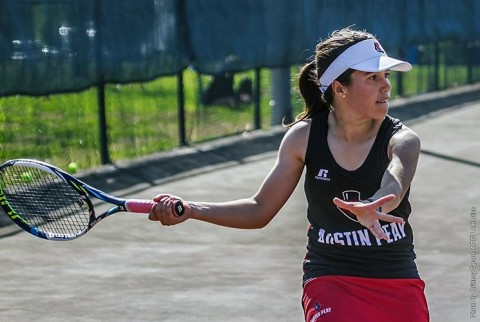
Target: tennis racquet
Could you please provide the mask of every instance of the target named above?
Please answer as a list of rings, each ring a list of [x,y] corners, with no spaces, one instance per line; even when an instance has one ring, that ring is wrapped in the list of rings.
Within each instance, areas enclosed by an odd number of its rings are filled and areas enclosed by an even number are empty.
[[[107,217],[118,212],[149,213],[155,202],[148,200],[118,198],[92,187],[60,169],[47,163],[39,161],[26,159],[18,159],[5,162],[0,168],[0,205],[9,217],[20,227],[31,234],[44,239],[65,241],[75,239],[84,235],[97,223]],[[95,214],[91,196],[116,206],[99,215]],[[180,200],[175,205],[175,211],[180,217],[184,212],[184,206]]]

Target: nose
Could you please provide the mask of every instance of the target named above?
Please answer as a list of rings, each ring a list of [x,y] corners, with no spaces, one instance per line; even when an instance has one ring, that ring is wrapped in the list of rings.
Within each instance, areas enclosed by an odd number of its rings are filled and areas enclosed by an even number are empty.
[[[388,78],[384,78],[384,81],[381,88],[382,93],[385,93],[390,91],[392,87],[391,86],[390,82]]]

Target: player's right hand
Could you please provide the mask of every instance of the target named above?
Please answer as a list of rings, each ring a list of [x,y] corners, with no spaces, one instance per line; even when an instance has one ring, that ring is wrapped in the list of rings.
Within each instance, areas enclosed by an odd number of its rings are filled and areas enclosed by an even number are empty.
[[[148,218],[152,221],[159,221],[162,225],[167,226],[179,224],[189,218],[189,215],[191,211],[190,207],[184,203],[180,197],[168,194],[159,194],[152,199],[157,204],[151,208]],[[181,216],[176,213],[175,208],[175,204],[180,200],[183,204],[185,209],[185,213]]]

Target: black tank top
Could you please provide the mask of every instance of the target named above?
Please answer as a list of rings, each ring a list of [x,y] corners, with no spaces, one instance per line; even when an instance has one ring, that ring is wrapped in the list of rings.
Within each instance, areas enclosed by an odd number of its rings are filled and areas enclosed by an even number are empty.
[[[382,177],[390,161],[388,157],[388,146],[391,136],[404,125],[397,119],[387,116],[382,123],[373,145],[365,161],[358,169],[351,171],[346,170],[337,164],[327,144],[327,120],[329,112],[324,112],[312,117],[305,162],[306,166],[304,187],[308,204],[307,216],[309,221],[307,253],[304,262],[304,281],[323,275],[341,275],[383,278],[419,278],[415,261],[412,230],[408,220],[411,209],[408,199],[410,188],[398,207],[389,213],[404,218],[404,224],[380,222],[389,239],[385,240],[377,240],[367,228],[361,225],[353,214],[336,206],[332,200],[336,197],[351,201],[365,200],[373,195],[380,187]]]

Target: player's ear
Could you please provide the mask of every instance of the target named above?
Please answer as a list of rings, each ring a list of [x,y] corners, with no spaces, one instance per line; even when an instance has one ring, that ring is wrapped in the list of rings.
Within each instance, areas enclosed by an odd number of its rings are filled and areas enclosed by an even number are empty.
[[[347,93],[347,88],[337,80],[334,80],[331,85],[334,96],[345,98]]]

